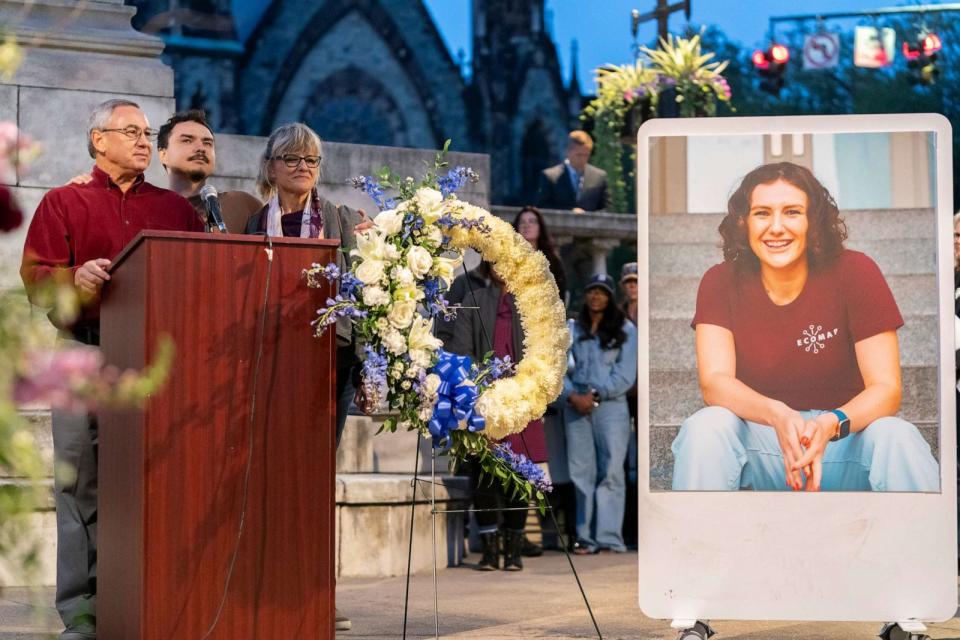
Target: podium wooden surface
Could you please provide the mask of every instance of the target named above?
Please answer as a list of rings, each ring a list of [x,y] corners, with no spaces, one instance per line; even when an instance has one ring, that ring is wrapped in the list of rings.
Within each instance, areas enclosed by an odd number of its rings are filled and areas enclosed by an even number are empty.
[[[333,262],[337,241],[274,238],[268,297],[264,306],[268,269],[266,237],[156,231],[142,233],[114,260],[101,311],[101,343],[107,362],[122,367],[142,367],[151,361],[161,336],[171,336],[177,349],[174,364],[164,388],[141,411],[105,412],[99,422],[98,633],[99,640],[305,639],[334,637],[335,349],[333,331],[316,340],[309,323],[330,294],[329,288],[309,289],[300,273],[313,262]],[[262,321],[262,351],[256,385],[253,389]]]

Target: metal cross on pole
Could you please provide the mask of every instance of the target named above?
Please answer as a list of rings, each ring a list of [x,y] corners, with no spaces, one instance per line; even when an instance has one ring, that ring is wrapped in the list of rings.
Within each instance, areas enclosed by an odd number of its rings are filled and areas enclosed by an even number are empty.
[[[688,21],[691,13],[691,6],[692,0],[683,0],[669,5],[669,0],[657,0],[657,6],[653,11],[641,14],[635,9],[631,12],[632,20],[632,34],[635,40],[636,38],[639,25],[645,22],[656,20],[658,25],[658,38],[666,40],[669,32],[668,27],[668,21],[671,14],[683,10]]]

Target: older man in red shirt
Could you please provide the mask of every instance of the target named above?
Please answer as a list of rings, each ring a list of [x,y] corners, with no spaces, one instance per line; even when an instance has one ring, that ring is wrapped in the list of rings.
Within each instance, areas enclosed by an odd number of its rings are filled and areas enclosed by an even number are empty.
[[[80,316],[68,324],[51,315],[51,321],[63,331],[63,337],[94,346],[99,345],[99,298],[102,287],[109,279],[111,260],[143,229],[203,231],[203,226],[189,202],[176,193],[146,183],[143,173],[150,164],[155,132],[150,129],[145,115],[136,103],[125,100],[109,100],[95,107],[89,119],[88,150],[95,163],[87,184],[69,184],[47,192],[32,218],[25,243],[21,275],[32,302],[42,302],[40,293],[49,282],[75,287],[84,303]],[[59,640],[90,640],[95,638],[97,485],[97,424],[94,416],[52,411],[55,464],[55,491],[58,537],[56,606],[66,626]]]

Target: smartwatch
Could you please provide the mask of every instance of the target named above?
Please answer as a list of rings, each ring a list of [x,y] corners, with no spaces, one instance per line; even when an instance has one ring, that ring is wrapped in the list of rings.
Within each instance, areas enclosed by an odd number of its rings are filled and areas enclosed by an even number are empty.
[[[848,436],[850,432],[850,420],[844,412],[838,409],[834,409],[829,411],[838,418],[839,423],[837,433],[829,441],[837,441]]]

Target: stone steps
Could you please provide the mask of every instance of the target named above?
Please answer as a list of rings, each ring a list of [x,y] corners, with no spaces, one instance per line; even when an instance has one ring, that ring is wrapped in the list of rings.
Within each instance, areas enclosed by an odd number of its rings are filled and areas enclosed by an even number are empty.
[[[650,359],[651,367],[664,370],[679,369],[694,369],[696,365],[694,332],[690,327],[690,318],[671,318],[667,319],[652,319],[650,323]],[[939,362],[939,334],[937,319],[934,315],[904,316],[905,325],[898,331],[900,346],[901,367],[922,366],[932,365]]]
[[[670,424],[678,424],[691,414],[703,407],[703,402],[697,380],[696,372],[692,370],[655,370],[650,372],[650,422],[655,425]],[[937,389],[938,369],[932,365],[921,367],[906,367],[902,369],[902,381],[903,393],[899,415],[912,422],[936,422],[938,418],[938,405],[939,401]]]

